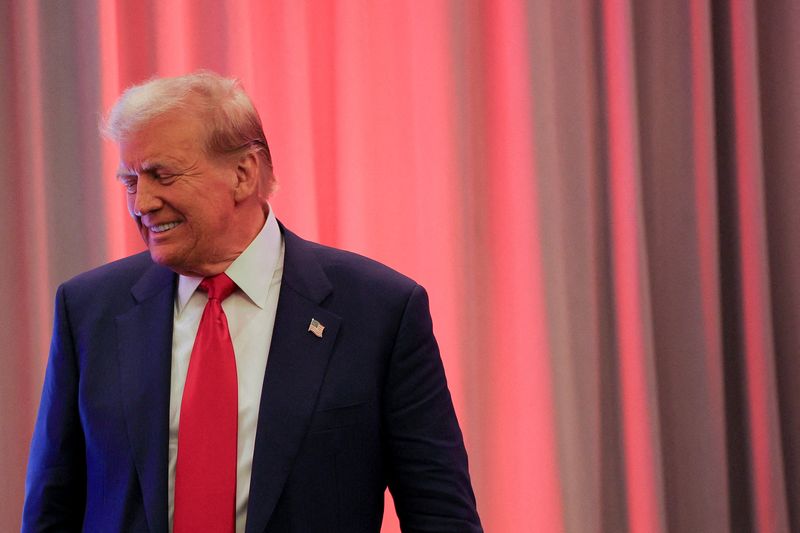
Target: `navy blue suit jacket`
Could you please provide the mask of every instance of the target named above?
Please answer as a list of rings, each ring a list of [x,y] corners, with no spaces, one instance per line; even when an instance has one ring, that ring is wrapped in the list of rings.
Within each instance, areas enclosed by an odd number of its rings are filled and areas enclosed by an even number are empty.
[[[259,411],[246,532],[376,532],[381,526],[384,487],[390,486],[403,529],[410,531],[480,531],[461,433],[457,423],[432,329],[426,292],[413,281],[369,259],[302,240],[282,227],[285,240],[284,272]],[[64,283],[57,291],[53,339],[28,469],[22,531],[167,532],[168,427],[173,303],[177,276],[142,253],[93,270]],[[321,339],[307,331],[312,317],[326,326]]]

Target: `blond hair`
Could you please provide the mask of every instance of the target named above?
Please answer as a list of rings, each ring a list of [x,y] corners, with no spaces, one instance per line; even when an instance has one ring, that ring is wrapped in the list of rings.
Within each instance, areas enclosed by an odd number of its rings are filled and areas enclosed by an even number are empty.
[[[206,69],[182,76],[162,78],[155,77],[126,89],[112,107],[101,126],[102,134],[117,143],[121,142],[151,120],[167,112],[179,109],[198,112],[207,124],[208,135],[203,149],[211,156],[231,154],[244,149],[250,150],[260,155],[264,161],[259,193],[265,200],[275,191],[276,185],[271,156],[260,118],[252,102],[237,79],[227,78]]]

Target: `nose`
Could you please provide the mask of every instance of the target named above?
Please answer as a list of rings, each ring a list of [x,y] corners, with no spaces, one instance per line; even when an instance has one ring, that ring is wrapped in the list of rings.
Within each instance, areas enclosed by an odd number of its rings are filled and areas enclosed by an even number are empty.
[[[139,176],[137,184],[136,193],[132,199],[132,210],[134,215],[140,217],[157,210],[163,205],[163,202],[158,194],[158,189],[159,185],[150,178],[144,174]]]

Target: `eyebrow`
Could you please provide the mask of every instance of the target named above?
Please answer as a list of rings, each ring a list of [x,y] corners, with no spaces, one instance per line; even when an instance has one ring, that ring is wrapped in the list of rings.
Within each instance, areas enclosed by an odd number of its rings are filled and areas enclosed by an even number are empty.
[[[130,177],[145,173],[151,173],[163,169],[166,165],[162,163],[155,163],[145,162],[144,164],[131,167],[123,167],[119,168],[116,174],[117,178]]]

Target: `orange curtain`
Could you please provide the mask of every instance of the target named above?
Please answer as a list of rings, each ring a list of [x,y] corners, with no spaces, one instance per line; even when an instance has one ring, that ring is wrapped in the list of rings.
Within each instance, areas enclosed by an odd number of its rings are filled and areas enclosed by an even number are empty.
[[[12,0],[0,3],[0,243],[6,258],[0,265],[0,396],[0,530],[18,530],[27,452],[46,362],[56,285],[74,274],[142,249],[114,178],[117,153],[97,136],[97,120],[126,86],[155,75],[175,75],[203,67],[240,78],[261,112],[280,184],[272,205],[283,223],[304,237],[369,255],[417,279],[429,290],[436,331],[468,449],[478,506],[487,531],[598,532],[800,532],[800,241],[794,235],[800,224],[800,4],[791,0],[602,0],[381,1],[371,0],[93,0],[62,2]],[[399,530],[389,506],[384,531]]]

